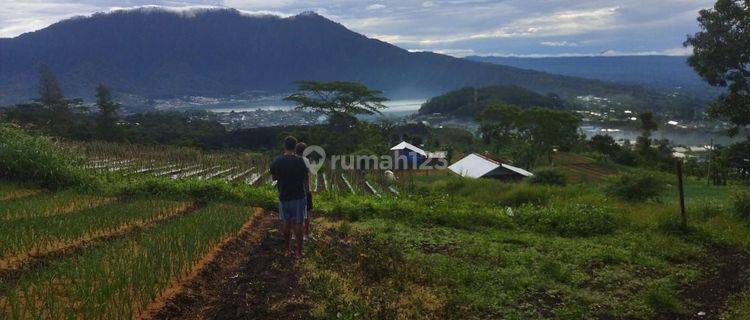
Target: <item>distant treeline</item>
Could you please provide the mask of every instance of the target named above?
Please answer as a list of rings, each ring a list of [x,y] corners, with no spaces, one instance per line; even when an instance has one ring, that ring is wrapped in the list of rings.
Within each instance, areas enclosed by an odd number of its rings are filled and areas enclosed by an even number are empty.
[[[468,87],[446,93],[442,95],[429,99],[419,110],[420,114],[431,114],[438,113],[462,117],[469,117],[474,118],[485,108],[494,104],[509,104],[524,108],[537,107],[556,109],[564,108],[566,104],[560,97],[554,94],[549,94],[545,96],[524,88],[516,86],[486,86],[488,87],[476,88]]]

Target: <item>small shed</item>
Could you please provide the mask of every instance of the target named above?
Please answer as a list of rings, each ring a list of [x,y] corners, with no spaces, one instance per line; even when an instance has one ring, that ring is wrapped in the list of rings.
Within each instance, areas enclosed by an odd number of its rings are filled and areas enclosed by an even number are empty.
[[[432,152],[426,151],[405,141],[403,141],[390,149],[393,153],[395,166],[396,169],[416,168],[420,165],[425,164],[430,165],[434,165],[445,162],[447,155],[447,151],[436,151]]]
[[[399,169],[409,168],[410,167],[415,168],[425,160],[426,160],[428,156],[427,152],[405,141],[403,141],[390,149],[392,152],[393,150],[394,161],[397,165],[395,166]],[[402,163],[399,159],[405,159],[407,163]]]
[[[534,175],[532,173],[523,169],[506,164],[501,163],[478,154],[473,153],[449,166],[449,170],[464,177],[475,178],[489,178],[507,181],[517,181]]]

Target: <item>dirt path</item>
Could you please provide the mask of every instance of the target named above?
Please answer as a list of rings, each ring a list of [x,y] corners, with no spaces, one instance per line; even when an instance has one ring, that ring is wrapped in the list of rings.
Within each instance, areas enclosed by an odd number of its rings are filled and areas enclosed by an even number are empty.
[[[178,294],[168,301],[162,309],[152,313],[151,318],[159,319],[307,319],[308,309],[304,293],[300,288],[293,260],[280,254],[283,246],[278,229],[278,219],[274,213],[266,212],[256,220],[247,232],[241,232],[238,237],[226,243],[198,275],[195,279],[185,284]]]
[[[696,284],[683,292],[684,297],[695,303],[690,309],[687,319],[718,319],[726,305],[728,299],[731,295],[740,293],[750,286],[750,254],[743,250],[724,246],[714,245],[708,248],[709,256],[702,267],[703,278],[699,280]]]

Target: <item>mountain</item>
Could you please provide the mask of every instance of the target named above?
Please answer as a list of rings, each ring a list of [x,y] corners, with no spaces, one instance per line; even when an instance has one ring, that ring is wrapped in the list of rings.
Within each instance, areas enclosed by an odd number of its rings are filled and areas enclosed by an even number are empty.
[[[687,64],[687,58],[679,56],[625,56],[563,57],[527,58],[513,57],[469,56],[469,60],[496,64],[569,76],[588,78],[621,83],[647,86],[690,93],[704,99],[713,99],[723,91],[710,86],[696,74],[694,70]]]
[[[292,90],[296,80],[334,80],[359,81],[371,87],[383,90],[392,98],[431,96],[466,86],[517,85],[543,94],[555,93],[564,98],[586,95],[632,97],[634,107],[665,109],[699,108],[701,104],[661,91],[595,80],[548,74],[541,72],[466,60],[428,52],[411,52],[381,41],[365,37],[317,14],[309,12],[285,18],[269,15],[249,15],[233,9],[196,9],[177,12],[158,8],[142,8],[101,13],[61,21],[43,29],[8,39],[0,39],[0,105],[22,101],[36,96],[36,83],[40,64],[47,64],[57,76],[66,95],[90,98],[97,83],[107,84],[115,91],[150,98],[165,98],[191,95],[223,96],[256,90],[277,93]]]

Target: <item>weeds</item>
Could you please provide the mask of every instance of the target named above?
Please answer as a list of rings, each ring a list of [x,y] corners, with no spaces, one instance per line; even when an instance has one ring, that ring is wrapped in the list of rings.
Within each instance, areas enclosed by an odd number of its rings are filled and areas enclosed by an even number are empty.
[[[644,172],[626,173],[625,174],[611,180],[606,188],[607,193],[626,201],[637,202],[658,199],[668,189],[665,180],[652,174]]]
[[[515,219],[520,224],[538,232],[551,233],[574,237],[577,236],[590,236],[608,234],[612,233],[617,227],[616,221],[606,208],[590,206],[591,205],[569,205],[553,207],[543,208],[527,206],[516,212]]]
[[[44,138],[29,136],[20,130],[0,124],[0,178],[26,182],[32,181],[45,188],[58,189],[71,187],[86,188],[96,187],[96,180],[77,167],[78,161],[64,154]]]

